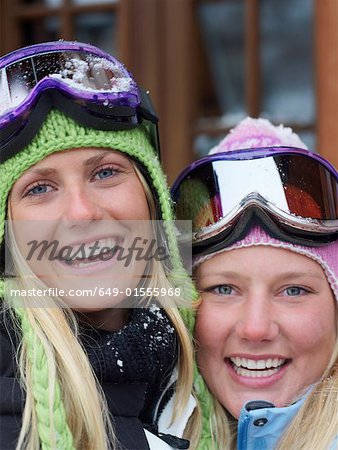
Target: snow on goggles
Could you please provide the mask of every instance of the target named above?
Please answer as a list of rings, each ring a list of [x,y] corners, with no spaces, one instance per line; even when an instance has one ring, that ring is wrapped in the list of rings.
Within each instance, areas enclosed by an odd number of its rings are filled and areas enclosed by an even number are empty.
[[[7,159],[27,145],[37,132],[50,109],[56,107],[84,126],[105,130],[118,130],[136,127],[144,120],[149,121],[154,146],[159,152],[157,125],[158,119],[147,93],[139,89],[126,68],[114,57],[91,45],[75,42],[59,41],[34,45],[20,49],[0,58],[0,131],[1,135],[0,152],[2,161]]]
[[[184,243],[192,240],[193,248],[203,251],[208,247],[227,237],[239,224],[242,231],[245,226],[241,221],[244,216],[249,220],[253,210],[258,211],[259,218],[266,217],[273,229],[283,229],[287,236],[297,236],[294,242],[305,241],[307,236],[311,242],[326,242],[338,236],[338,174],[335,168],[321,156],[302,149],[283,147],[272,147],[233,151],[207,156],[193,163],[183,171],[173,185],[172,192],[178,222],[192,220],[192,230],[180,229],[180,241]]]

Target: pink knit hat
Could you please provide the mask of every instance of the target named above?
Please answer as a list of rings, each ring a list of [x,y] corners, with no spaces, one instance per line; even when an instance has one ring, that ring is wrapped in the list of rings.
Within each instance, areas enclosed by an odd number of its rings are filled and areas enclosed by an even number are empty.
[[[210,150],[208,154],[212,154],[242,149],[264,147],[287,146],[307,149],[307,147],[303,141],[289,128],[282,125],[276,126],[272,125],[268,120],[260,118],[256,119],[248,117],[240,122],[234,129],[230,130],[229,134],[217,145]]]
[[[248,148],[283,146],[290,146],[307,149],[306,146],[292,130],[281,125],[275,126],[265,119],[259,119],[247,118],[242,121],[216,146],[208,153],[211,154]],[[193,267],[197,267],[201,263],[217,254],[235,249],[260,245],[286,249],[306,256],[314,260],[320,264],[324,271],[338,302],[338,241],[318,247],[312,247],[294,244],[278,240],[270,236],[260,226],[254,226],[245,238],[235,243],[228,247],[211,254],[198,257],[194,260]]]

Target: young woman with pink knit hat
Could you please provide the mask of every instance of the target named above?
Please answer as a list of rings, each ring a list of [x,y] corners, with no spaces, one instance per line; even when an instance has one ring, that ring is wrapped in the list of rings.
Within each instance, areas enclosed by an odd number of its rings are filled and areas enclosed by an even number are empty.
[[[202,399],[211,394],[213,402],[202,401],[204,420],[212,422],[214,449],[226,450],[282,449],[287,450],[332,450],[338,448],[338,229],[338,175],[336,169],[317,154],[309,152],[303,142],[288,128],[274,126],[266,120],[246,118],[207,155],[194,163],[179,176],[172,189],[178,220],[192,220],[193,271],[195,280],[202,297],[195,328],[198,374],[196,378],[196,386]],[[190,238],[188,230],[181,229],[181,242]],[[202,436],[200,449],[207,449],[207,438]]]

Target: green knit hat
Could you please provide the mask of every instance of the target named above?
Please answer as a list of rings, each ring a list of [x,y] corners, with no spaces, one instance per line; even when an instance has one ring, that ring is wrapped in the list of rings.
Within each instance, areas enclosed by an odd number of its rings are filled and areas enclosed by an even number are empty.
[[[151,144],[146,127],[141,125],[133,129],[117,131],[106,131],[83,127],[57,110],[52,110],[49,114],[38,133],[30,144],[20,152],[0,165],[0,187],[1,191],[0,202],[0,246],[4,241],[5,222],[7,211],[7,201],[9,193],[13,185],[27,169],[51,154],[63,150],[87,147],[109,148],[120,151],[136,160],[144,169],[152,189],[156,194],[160,210],[160,216],[165,230],[172,266],[170,277],[174,285],[182,288],[185,298],[192,299],[196,298],[196,292],[182,265],[176,240],[176,232],[173,223],[173,215],[170,195],[164,174],[157,155]],[[3,281],[0,280],[0,295],[3,295]]]
[[[33,141],[24,149],[11,158],[0,164],[0,215],[0,248],[3,248],[8,196],[13,185],[27,169],[51,154],[59,151],[87,147],[109,148],[123,152],[134,160],[141,166],[152,189],[156,195],[165,232],[172,265],[171,272],[169,276],[173,284],[180,287],[184,298],[192,301],[197,299],[198,294],[190,278],[183,267],[177,244],[176,230],[174,224],[171,200],[166,180],[157,155],[150,142],[147,128],[142,125],[130,130],[114,131],[104,131],[83,127],[57,110],[52,110],[49,114]],[[35,363],[36,379],[41,379],[41,361],[45,360],[44,350],[41,344],[30,328],[24,309],[20,309],[16,312],[20,319],[23,333],[30,349]],[[58,418],[56,422],[60,424],[59,437],[63,450],[73,450],[73,446],[71,434],[65,420],[65,412],[60,395],[56,395],[55,414]],[[186,324],[192,334],[194,325],[194,314],[190,308],[181,308],[180,312]],[[44,449],[49,449],[48,434],[41,427],[40,437]],[[4,297],[4,280],[0,278],[0,297]],[[46,422],[38,413],[39,421]],[[59,386],[56,382],[55,390],[59,392]],[[37,411],[44,409],[37,406]],[[40,391],[36,385],[36,393]],[[39,361],[35,362],[38,357]]]
[[[156,155],[148,139],[146,129],[140,126],[130,130],[116,131],[112,132],[85,128],[63,114],[57,110],[52,110],[49,114],[37,135],[27,147],[11,158],[0,165],[1,207],[1,217],[2,225],[6,215],[6,207],[8,195],[13,185],[27,169],[52,153],[69,149],[88,147],[106,147],[123,152],[140,162],[145,168],[158,194],[162,215],[164,220],[172,218],[170,208],[169,195],[167,191],[163,173]],[[4,227],[0,225],[0,244],[4,241]]]

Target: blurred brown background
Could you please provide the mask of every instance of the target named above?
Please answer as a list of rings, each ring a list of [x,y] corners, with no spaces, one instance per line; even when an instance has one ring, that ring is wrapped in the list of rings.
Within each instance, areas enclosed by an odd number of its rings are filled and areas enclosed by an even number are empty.
[[[160,131],[163,161],[171,183],[184,166],[206,152],[223,137],[227,131],[246,115],[267,117],[275,124],[283,123],[292,127],[312,149],[319,151],[338,168],[338,0],[21,0],[1,0],[1,55],[25,45],[58,39],[77,40],[94,44],[119,57],[133,74],[139,84],[150,90],[153,101],[160,118]]]

